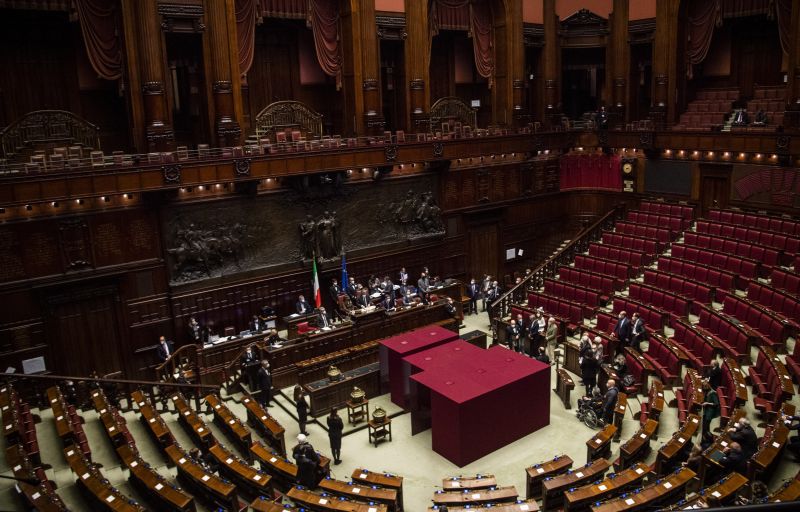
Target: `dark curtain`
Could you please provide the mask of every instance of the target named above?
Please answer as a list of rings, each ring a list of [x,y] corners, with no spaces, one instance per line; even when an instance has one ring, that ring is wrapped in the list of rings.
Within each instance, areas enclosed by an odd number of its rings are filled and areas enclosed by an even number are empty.
[[[337,0],[308,0],[309,7],[307,23],[312,29],[317,56],[320,66],[327,75],[336,77],[337,89],[341,88],[341,61],[342,63],[340,44],[339,8]]]
[[[721,26],[722,20],[719,0],[693,0],[688,6],[687,41],[687,68],[686,75],[690,80],[693,76],[693,66],[702,62],[706,57],[711,44],[713,33],[716,27]]]
[[[85,46],[90,62],[99,77],[108,80],[116,80],[122,76],[123,66],[122,44],[118,28],[118,3],[106,0],[73,0],[77,12]]]
[[[492,84],[491,80],[494,70],[493,39],[493,19],[491,7],[489,0],[430,0],[429,9],[430,41],[438,33],[439,29],[446,29],[465,30],[464,26],[468,21],[468,30],[473,42],[474,60],[477,71],[483,77],[489,79],[489,88]]]
[[[774,0],[722,0],[720,5],[723,18],[735,18],[768,14],[771,5]]]
[[[256,10],[256,0],[235,0],[235,10],[239,63],[240,74],[243,76],[247,74],[253,62],[255,42],[255,29],[257,17]]]
[[[788,54],[790,47],[791,16],[792,4],[792,0],[774,0],[775,14],[777,20],[779,31],[780,41],[783,53]]]
[[[305,19],[309,8],[307,0],[257,0],[257,17],[267,17],[289,19]]]

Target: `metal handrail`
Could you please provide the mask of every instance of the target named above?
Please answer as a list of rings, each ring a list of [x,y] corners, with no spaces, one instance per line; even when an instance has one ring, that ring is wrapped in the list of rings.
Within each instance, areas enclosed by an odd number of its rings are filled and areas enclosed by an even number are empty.
[[[575,255],[587,251],[589,244],[600,239],[604,230],[610,228],[619,219],[623,216],[626,208],[625,204],[619,204],[590,226],[581,230],[575,238],[548,258],[518,283],[489,305],[489,314],[492,325],[492,335],[495,341],[497,340],[498,321],[509,314],[512,304],[523,302],[528,288],[539,288],[544,285],[544,280],[555,276],[559,267],[571,263],[574,259]]]

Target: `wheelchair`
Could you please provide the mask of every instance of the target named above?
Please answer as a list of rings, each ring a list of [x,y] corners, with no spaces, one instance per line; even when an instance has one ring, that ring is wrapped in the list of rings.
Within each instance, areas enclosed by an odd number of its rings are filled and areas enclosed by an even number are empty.
[[[578,410],[576,411],[576,415],[579,421],[583,422],[588,427],[594,429],[601,429],[606,425],[602,417],[602,401],[595,398],[585,397],[581,397],[578,401]]]

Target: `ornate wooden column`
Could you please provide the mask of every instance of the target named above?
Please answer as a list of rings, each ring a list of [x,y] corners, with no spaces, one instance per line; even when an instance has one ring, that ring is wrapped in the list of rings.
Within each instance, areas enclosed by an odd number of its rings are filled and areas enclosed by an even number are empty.
[[[138,38],[137,29],[138,22],[136,0],[122,0],[121,4],[125,47],[125,62],[126,66],[125,75],[126,91],[131,131],[130,135],[132,147],[138,152],[144,152],[147,147],[145,136],[143,99],[140,93],[142,87],[139,72]]]
[[[408,113],[406,126],[410,132],[419,132],[428,131],[430,104],[430,84],[429,79],[430,45],[428,0],[405,0],[406,29],[407,33],[404,47],[405,75],[407,80],[406,93]]]
[[[156,0],[138,0],[134,3],[138,9],[138,28],[139,42],[138,47],[139,67],[144,110],[145,138],[148,151],[167,151],[172,149],[174,145],[174,134],[170,120],[165,89],[165,70],[163,40]]]
[[[800,0],[792,0],[791,13],[790,40],[788,60],[787,82],[787,102],[784,120],[784,126],[795,130],[800,129]]]
[[[352,0],[354,6],[359,12],[359,29],[361,41],[361,51],[359,56],[361,60],[361,78],[363,113],[363,126],[362,133],[377,135],[383,135],[385,124],[381,94],[381,71],[380,67],[378,34],[375,17],[375,0]]]
[[[560,77],[561,72],[560,65],[559,21],[555,8],[556,0],[544,0],[543,7],[544,48],[543,52],[544,68],[544,96],[545,100],[544,111],[544,121],[546,125],[560,124],[561,112]]]
[[[210,69],[213,104],[214,133],[217,146],[222,147],[239,145],[241,141],[241,127],[237,119],[235,105],[234,94],[241,94],[241,87],[234,83],[233,77],[238,75],[238,60],[232,60],[230,48],[238,48],[236,36],[235,13],[233,0],[205,0],[205,9],[207,24],[207,42],[205,46],[210,56],[211,70]]]
[[[611,32],[609,40],[608,63],[610,67],[610,116],[612,125],[623,124],[628,121],[626,103],[628,96],[628,81],[630,61],[630,55],[628,39],[629,0],[613,0],[613,11],[610,16]]]
[[[657,128],[661,128],[674,122],[676,115],[677,46],[678,28],[678,19],[680,0],[656,0],[656,21],[655,40],[653,46],[653,89],[651,111],[650,116]]]
[[[493,119],[495,124],[511,126],[517,124],[518,117],[523,114],[522,110],[524,86],[523,78],[524,74],[524,56],[522,10],[522,0],[495,0],[493,7],[494,48],[495,56],[493,99]],[[502,11],[503,15],[498,14]]]

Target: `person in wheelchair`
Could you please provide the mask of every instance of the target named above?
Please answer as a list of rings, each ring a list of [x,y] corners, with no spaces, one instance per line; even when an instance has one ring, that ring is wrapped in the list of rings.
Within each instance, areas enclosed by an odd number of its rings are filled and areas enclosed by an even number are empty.
[[[592,391],[592,396],[583,396],[578,399],[578,410],[576,414],[579,420],[583,422],[591,428],[603,427],[604,423],[602,418],[604,399],[598,387],[594,387]]]

